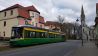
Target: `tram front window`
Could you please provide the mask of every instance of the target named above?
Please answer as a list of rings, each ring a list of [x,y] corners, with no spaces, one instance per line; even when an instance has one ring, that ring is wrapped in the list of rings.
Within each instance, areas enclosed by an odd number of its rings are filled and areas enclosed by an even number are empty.
[[[12,28],[12,32],[11,37],[12,39],[17,38],[21,38],[22,36],[22,32],[21,28]]]

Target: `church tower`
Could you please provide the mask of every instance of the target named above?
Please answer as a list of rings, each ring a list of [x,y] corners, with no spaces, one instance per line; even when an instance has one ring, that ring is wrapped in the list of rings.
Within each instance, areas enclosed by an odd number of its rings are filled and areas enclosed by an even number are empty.
[[[81,12],[81,17],[80,15],[81,21],[81,26],[84,27],[86,26],[85,20],[85,16],[83,7],[82,5]]]
[[[84,10],[82,5],[81,12],[80,18],[81,20],[81,29],[82,39],[87,39],[87,27],[85,21],[85,15]]]

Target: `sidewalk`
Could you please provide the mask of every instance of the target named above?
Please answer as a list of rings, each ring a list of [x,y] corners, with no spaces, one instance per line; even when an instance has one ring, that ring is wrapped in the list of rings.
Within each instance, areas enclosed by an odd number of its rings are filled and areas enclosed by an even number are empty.
[[[0,41],[0,53],[2,51],[11,49],[9,46],[9,41]]]
[[[9,41],[0,41],[0,47],[10,46],[9,45]]]
[[[89,42],[84,43],[84,46],[82,46],[75,51],[74,52],[74,53],[70,55],[73,56],[98,56],[98,49],[95,45],[94,42],[93,42],[87,41]]]

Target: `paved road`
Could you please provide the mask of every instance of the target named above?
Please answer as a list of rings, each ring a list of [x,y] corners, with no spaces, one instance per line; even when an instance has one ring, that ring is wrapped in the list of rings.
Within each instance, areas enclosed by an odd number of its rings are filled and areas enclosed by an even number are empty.
[[[81,45],[81,41],[77,40],[79,41],[75,40],[70,40],[66,42],[55,43],[49,44],[40,45],[28,47],[16,49],[8,51],[0,52],[0,56],[67,56],[72,53],[74,52],[74,50],[81,46],[80,43]]]

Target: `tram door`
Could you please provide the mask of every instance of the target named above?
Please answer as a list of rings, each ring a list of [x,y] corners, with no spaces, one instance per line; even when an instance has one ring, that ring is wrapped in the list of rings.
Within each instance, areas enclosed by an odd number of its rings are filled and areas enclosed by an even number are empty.
[[[11,38],[18,38],[22,37],[22,28],[18,27],[13,27],[12,30]]]

